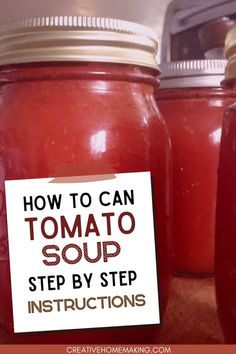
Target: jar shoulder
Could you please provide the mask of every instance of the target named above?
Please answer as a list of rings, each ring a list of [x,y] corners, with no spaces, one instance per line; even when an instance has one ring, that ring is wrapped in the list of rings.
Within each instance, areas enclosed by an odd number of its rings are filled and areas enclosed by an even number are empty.
[[[193,88],[189,87],[184,87],[186,88],[177,88],[163,89],[159,89],[156,91],[156,95],[157,99],[163,100],[176,99],[204,99],[216,97],[216,98],[225,97],[235,97],[235,101],[236,99],[236,90],[230,89],[232,88],[214,87],[197,87]]]

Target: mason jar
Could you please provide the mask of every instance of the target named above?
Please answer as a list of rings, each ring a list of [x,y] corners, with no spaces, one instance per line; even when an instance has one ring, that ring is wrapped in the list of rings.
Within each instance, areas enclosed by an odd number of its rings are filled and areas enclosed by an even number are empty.
[[[225,107],[234,101],[235,93],[232,89],[221,87],[220,83],[224,76],[226,60],[191,60],[187,61],[171,62],[161,64],[161,75],[160,88],[157,92],[156,99],[169,131],[172,147],[173,173],[173,193],[172,197],[173,211],[173,237],[174,259],[174,271],[178,273],[206,276],[214,273],[215,220],[217,173],[222,120]]]
[[[171,276],[170,203],[170,142],[165,124],[159,113],[154,94],[159,81],[159,69],[155,60],[157,48],[155,33],[142,25],[111,19],[70,16],[30,19],[1,27],[0,32],[0,179],[1,200],[0,311],[4,343],[145,343],[158,341],[159,323],[157,311],[159,305],[162,320],[168,297]],[[43,310],[35,299],[46,329],[37,332],[38,324],[34,323],[36,330],[22,333],[14,332],[13,318],[18,316],[12,308],[12,298],[16,304],[21,295],[11,290],[11,277],[13,289],[35,290],[35,279],[43,281],[37,274],[30,278],[31,285],[19,284],[21,269],[29,257],[30,249],[19,250],[22,254],[22,263],[16,264],[14,257],[16,237],[24,237],[23,233],[12,235],[12,254],[9,262],[8,234],[14,225],[11,213],[6,211],[4,181],[19,182],[18,192],[26,179],[30,189],[34,180],[52,178],[63,178],[72,177],[71,184],[84,176],[90,176],[87,181],[103,175],[109,186],[110,176],[117,178],[117,174],[133,173],[135,182],[135,173],[150,173],[151,181],[156,246],[147,248],[150,236],[146,230],[138,235],[143,244],[140,256],[134,246],[126,258],[121,271],[125,271],[131,267],[139,267],[144,272],[149,258],[156,254],[155,268],[157,266],[159,295],[156,278],[150,289],[144,284],[144,291],[150,292],[160,299],[154,310],[155,323],[142,320],[150,297],[132,303],[132,299],[122,304],[122,312],[119,304],[107,303],[107,307],[111,313],[110,320],[113,324],[104,326],[103,303],[91,293],[91,306],[101,308],[96,320],[100,321],[99,328],[74,328],[67,330],[47,330],[51,302],[46,302]],[[55,326],[63,327],[65,313],[55,315]],[[46,278],[47,286],[58,297],[52,278]],[[26,270],[31,269],[34,274],[38,260],[33,258]],[[58,259],[56,243],[54,253],[47,253],[48,260]],[[126,289],[130,285],[122,277],[126,275],[120,273],[120,285]],[[135,325],[121,326],[115,323],[129,322],[136,318]],[[83,273],[87,271],[78,264],[72,270]],[[139,213],[145,215],[143,204],[139,200],[138,207]],[[134,306],[134,315],[126,317],[126,305],[131,311]],[[48,239],[52,238],[55,230],[45,232]],[[94,243],[97,235],[94,223],[89,230],[95,233]],[[10,274],[10,261],[16,270]],[[137,228],[142,219],[141,215],[136,221]],[[57,271],[53,268],[50,275],[54,277]],[[77,310],[71,304],[67,311]],[[115,293],[119,302],[124,298]],[[110,296],[103,288],[102,295]],[[14,205],[13,198],[9,198],[9,203]],[[27,309],[14,307],[20,312]],[[19,327],[23,326],[19,318]],[[139,187],[141,194],[143,185]],[[105,271],[109,266],[105,263]],[[38,192],[35,187],[33,194]]]

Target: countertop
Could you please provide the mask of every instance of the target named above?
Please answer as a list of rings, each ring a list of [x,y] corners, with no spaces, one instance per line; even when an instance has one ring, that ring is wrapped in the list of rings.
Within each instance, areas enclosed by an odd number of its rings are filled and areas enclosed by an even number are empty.
[[[222,333],[217,315],[215,293],[214,278],[198,278],[174,277],[172,284],[171,292],[169,301],[164,319],[164,324],[160,340],[161,343],[172,344],[223,344],[224,342]]]
[[[214,278],[198,278],[174,277],[173,279],[169,301],[164,319],[163,327],[161,331],[161,335],[157,342],[163,344],[223,344],[224,342],[217,315],[214,284]],[[4,343],[3,339],[0,331],[0,343]]]

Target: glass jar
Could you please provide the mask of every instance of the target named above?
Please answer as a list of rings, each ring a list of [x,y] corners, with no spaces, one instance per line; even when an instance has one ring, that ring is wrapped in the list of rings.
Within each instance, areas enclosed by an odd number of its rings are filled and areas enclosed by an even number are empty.
[[[221,126],[225,107],[232,101],[235,94],[232,90],[220,87],[220,82],[223,77],[226,60],[193,60],[189,61],[172,62],[160,65],[162,73],[160,87],[157,93],[157,102],[168,127],[172,145],[173,157],[173,235],[174,257],[174,271],[180,273],[197,274],[201,275],[212,274],[214,270],[214,249],[216,192],[218,157],[221,134]]]
[[[226,35],[229,30],[235,25],[235,21],[228,17],[222,17],[210,21],[205,23],[199,28],[198,32],[198,36],[201,46],[204,51],[204,59],[225,59],[224,52],[224,44]]]
[[[235,147],[236,125],[236,104],[234,103],[226,109],[223,122],[218,174],[217,203],[216,214],[216,259],[215,264],[216,292],[219,315],[226,342],[236,344],[236,318],[235,314],[236,298],[236,244],[235,240],[236,220],[236,166],[235,162],[236,156]],[[236,68],[235,61],[236,29],[234,26],[229,32],[226,38],[225,47],[225,53],[228,60],[226,68],[225,79],[222,83],[223,87],[231,89],[236,93]]]
[[[3,201],[1,209],[0,302],[1,323],[4,333],[4,343],[144,343],[157,341],[159,325],[62,331],[19,334],[13,333],[13,319],[11,295],[9,259],[7,244],[6,209],[4,203],[4,180],[17,180],[37,178],[93,175],[145,171],[151,171],[155,216],[158,274],[160,294],[160,306],[162,316],[166,306],[170,284],[171,270],[171,256],[169,223],[170,143],[165,125],[159,113],[154,97],[154,91],[158,82],[159,71],[155,59],[157,44],[153,32],[144,26],[118,20],[80,17],[52,17],[26,20],[1,28],[0,47],[0,136],[0,152],[1,197]],[[145,243],[145,234],[141,235]]]

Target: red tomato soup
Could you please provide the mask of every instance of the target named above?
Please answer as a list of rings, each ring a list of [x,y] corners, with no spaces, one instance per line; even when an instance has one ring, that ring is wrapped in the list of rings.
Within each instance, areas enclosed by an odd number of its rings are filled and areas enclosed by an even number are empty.
[[[225,113],[223,122],[218,175],[217,203],[216,214],[216,268],[215,272],[216,280],[216,292],[218,307],[218,311],[220,318],[222,327],[225,337],[226,343],[236,343],[236,316],[235,312],[236,302],[236,244],[235,240],[236,230],[236,152],[235,148],[236,126],[236,107],[235,103],[228,107]],[[236,68],[234,56],[236,52],[235,48],[236,40],[236,30],[234,27],[228,34],[226,38],[226,43],[225,52],[228,59],[228,63],[226,67],[226,72],[225,79],[222,83],[224,87],[231,88],[236,92]]]
[[[14,333],[6,218],[4,180],[10,180],[122,173],[150,171],[152,180],[156,244],[161,320],[166,306],[170,284],[171,272],[170,212],[169,208],[170,182],[170,144],[165,124],[159,113],[154,97],[154,92],[158,83],[159,70],[155,61],[156,49],[156,42],[151,30],[139,25],[117,20],[92,19],[75,17],[72,24],[68,18],[55,18],[24,21],[1,29],[0,50],[0,177],[1,232],[0,237],[0,306],[1,340],[5,343],[158,343],[159,325],[75,330],[32,333]],[[140,259],[144,268],[146,259]],[[145,249],[145,234],[143,234],[143,245]],[[27,259],[27,253],[21,260]]]
[[[216,190],[218,158],[221,133],[221,126],[225,107],[232,101],[235,94],[232,90],[220,87],[220,82],[223,78],[225,64],[225,60],[192,60],[194,61],[175,62],[162,64],[161,68],[162,72],[160,89],[157,94],[157,102],[169,129],[173,153],[173,233],[174,255],[174,271],[180,273],[191,273],[197,275],[211,274],[214,270],[214,251],[215,219]]]

